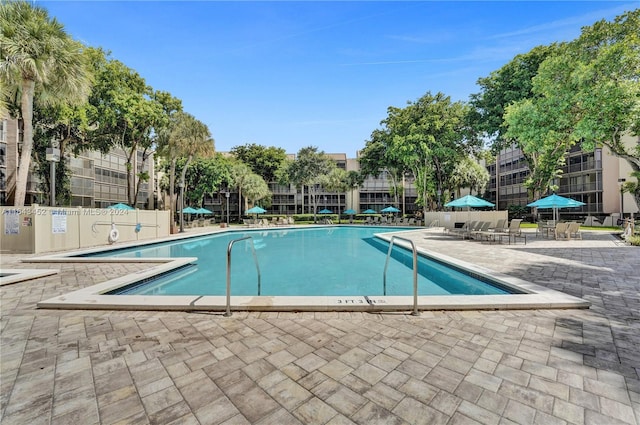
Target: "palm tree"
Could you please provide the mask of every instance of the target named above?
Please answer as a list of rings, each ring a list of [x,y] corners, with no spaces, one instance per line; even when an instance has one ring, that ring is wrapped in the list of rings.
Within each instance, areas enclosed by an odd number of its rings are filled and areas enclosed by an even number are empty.
[[[242,193],[247,181],[253,173],[248,165],[240,162],[233,165],[231,172],[232,176],[232,186],[238,189],[238,200],[239,220],[242,215]]]
[[[83,46],[67,35],[62,26],[55,18],[51,19],[46,10],[25,1],[9,1],[0,3],[0,69],[0,84],[3,96],[1,109],[6,109],[9,103],[14,103],[12,110],[18,110],[23,122],[23,141],[14,196],[14,206],[24,206],[25,201],[27,181],[33,147],[33,110],[34,98],[43,104],[68,103],[80,103],[84,102],[91,88],[91,78],[82,53]]]
[[[169,137],[175,145],[180,157],[188,159],[182,169],[180,184],[180,197],[181,201],[180,216],[180,232],[184,232],[182,211],[183,207],[185,179],[187,168],[194,157],[204,156],[213,154],[214,150],[214,142],[207,126],[198,120],[190,114],[183,112],[176,112],[176,123]]]
[[[245,195],[245,199],[255,205],[256,202],[265,198],[269,197],[271,193],[267,184],[262,177],[257,174],[253,173],[247,177],[244,183],[243,187]]]

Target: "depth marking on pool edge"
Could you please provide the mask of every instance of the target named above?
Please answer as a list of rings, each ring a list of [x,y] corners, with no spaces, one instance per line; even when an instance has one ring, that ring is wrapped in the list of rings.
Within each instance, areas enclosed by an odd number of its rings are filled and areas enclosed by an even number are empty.
[[[372,299],[367,296],[364,296],[363,299],[358,298],[358,299],[349,298],[341,299],[337,299],[337,304],[366,304],[364,303],[371,304],[386,304],[386,301],[383,299]]]

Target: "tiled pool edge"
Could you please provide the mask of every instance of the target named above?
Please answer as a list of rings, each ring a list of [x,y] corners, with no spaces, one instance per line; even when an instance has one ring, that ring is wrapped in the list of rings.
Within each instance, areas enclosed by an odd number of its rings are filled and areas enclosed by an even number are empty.
[[[117,263],[134,262],[161,263],[152,268],[39,302],[37,308],[66,309],[150,310],[199,311],[226,311],[226,296],[154,296],[132,295],[101,295],[111,290],[196,262],[197,258],[177,258],[131,259],[99,257],[93,258],[69,257],[72,253],[30,259],[29,262],[108,262]],[[527,294],[466,296],[455,295],[418,296],[418,310],[483,310],[534,309],[562,309],[589,308],[590,302],[516,278],[446,256],[418,248],[420,253],[498,280],[507,286],[517,288]],[[401,296],[319,296],[311,297],[289,296],[231,296],[231,307],[233,311],[339,311],[390,312],[409,311],[413,309],[413,295]],[[375,236],[388,241],[394,233],[386,233]]]

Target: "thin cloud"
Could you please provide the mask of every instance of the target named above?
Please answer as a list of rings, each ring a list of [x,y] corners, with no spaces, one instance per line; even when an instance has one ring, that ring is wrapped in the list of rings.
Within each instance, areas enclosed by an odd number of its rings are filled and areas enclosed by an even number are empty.
[[[515,31],[496,34],[489,37],[486,39],[499,39],[539,33],[562,28],[570,28],[574,30],[578,27],[586,25],[590,25],[600,20],[605,16],[622,14],[626,11],[636,9],[637,5],[628,4],[609,9],[591,12],[590,13],[553,21],[546,23],[532,26]]]

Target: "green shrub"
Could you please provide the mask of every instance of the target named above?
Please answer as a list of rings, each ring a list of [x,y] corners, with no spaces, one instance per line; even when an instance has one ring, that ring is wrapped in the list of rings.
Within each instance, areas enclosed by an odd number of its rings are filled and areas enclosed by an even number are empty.
[[[636,246],[640,246],[640,235],[632,235],[634,236],[630,236],[627,240],[631,245]]]

